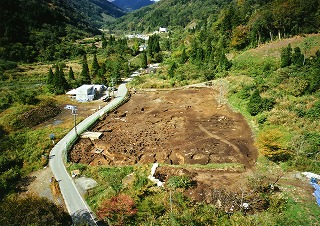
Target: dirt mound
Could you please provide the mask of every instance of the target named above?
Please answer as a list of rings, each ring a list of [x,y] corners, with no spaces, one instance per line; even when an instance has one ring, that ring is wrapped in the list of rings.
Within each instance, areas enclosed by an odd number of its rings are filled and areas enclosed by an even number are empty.
[[[62,110],[60,107],[53,104],[49,104],[45,105],[42,105],[34,108],[24,113],[20,116],[20,119],[23,125],[24,126],[28,127],[32,127],[37,125],[45,121],[58,115]]]

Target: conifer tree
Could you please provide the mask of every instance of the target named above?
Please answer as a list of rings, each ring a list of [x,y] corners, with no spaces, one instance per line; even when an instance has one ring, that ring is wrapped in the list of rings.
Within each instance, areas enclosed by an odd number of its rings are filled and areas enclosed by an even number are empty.
[[[142,54],[141,62],[142,60],[141,65],[142,68],[147,68],[148,65],[147,60],[147,56],[145,50]]]
[[[58,86],[59,82],[60,72],[59,66],[56,64],[54,67],[54,72],[53,87],[53,92],[56,93],[57,91]]]
[[[148,46],[147,51],[149,56],[152,57],[155,55],[153,54],[160,52],[160,46],[159,41],[160,37],[157,35],[153,35],[149,37],[148,42]]]
[[[222,51],[221,51],[219,59],[219,63],[218,64],[219,70],[223,71],[227,70],[232,66],[230,61],[227,58],[224,52]]]
[[[281,54],[281,67],[286,67],[291,65],[292,61],[292,49],[290,44],[289,43],[287,47],[282,49]]]
[[[87,61],[86,53],[83,57],[82,66],[82,70],[80,75],[81,77],[81,84],[91,84],[91,81],[89,69]]]
[[[301,49],[299,47],[295,47],[294,50],[294,52],[292,56],[292,62],[293,64],[298,66],[302,66],[304,62],[304,56],[301,52]]]
[[[63,67],[61,65],[59,69],[59,74],[57,86],[57,90],[59,90],[59,94],[63,94],[67,89],[68,91],[69,86],[67,80],[66,81],[65,76],[63,71]]]
[[[168,74],[170,78],[173,78],[174,76],[174,72],[177,67],[176,63],[174,61],[173,63],[170,67],[168,71]]]
[[[180,58],[180,63],[183,64],[187,62],[188,58],[188,57],[186,53],[185,49],[184,47]]]
[[[104,34],[101,35],[102,47],[103,49],[107,47],[107,41],[104,35]]]
[[[47,81],[47,85],[53,85],[54,79],[54,75],[52,69],[53,68],[50,68],[48,74]]]
[[[69,70],[68,76],[70,80],[75,80],[74,73],[72,68],[70,65]]]
[[[262,107],[262,99],[258,90],[256,89],[251,96],[249,100],[249,102],[247,106],[248,110],[249,113],[253,116],[257,115],[259,113],[263,110]]]
[[[52,68],[50,68],[48,73],[47,82],[48,89],[50,93],[53,93],[54,91],[54,83],[55,79],[54,74],[52,70]]]
[[[98,74],[98,73],[100,66],[98,62],[96,54],[94,54],[92,65],[92,74],[93,76],[97,76]]]

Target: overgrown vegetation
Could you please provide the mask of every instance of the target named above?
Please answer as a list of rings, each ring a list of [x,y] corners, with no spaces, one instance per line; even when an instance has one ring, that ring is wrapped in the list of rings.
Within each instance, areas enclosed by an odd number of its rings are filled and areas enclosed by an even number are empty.
[[[238,192],[229,192],[225,190],[211,188],[211,203],[197,203],[191,200],[187,195],[196,184],[187,175],[173,176],[167,179],[163,187],[158,187],[146,178],[151,167],[145,166],[121,167],[91,167],[78,164],[71,164],[69,170],[80,169],[82,175],[93,178],[98,182],[98,186],[88,191],[87,196],[87,201],[96,212],[101,219],[110,224],[117,225],[132,225],[151,224],[190,225],[194,224],[201,225],[229,224],[262,225],[285,225],[287,221],[299,224],[319,224],[317,216],[320,212],[315,203],[307,201],[301,202],[288,191],[294,192],[294,189],[286,188],[289,193],[278,191],[277,183],[285,173],[278,165],[265,159],[261,159],[258,166],[258,171],[248,179],[249,183],[247,188],[243,188],[240,184]],[[309,218],[302,217],[306,214]]]
[[[57,206],[46,198],[41,198],[31,195],[24,197],[10,197],[5,200],[0,202],[0,210],[1,214],[0,219],[0,224],[3,225],[13,226],[16,225],[71,225],[72,223],[71,217],[64,211],[62,207]]]
[[[320,75],[319,35],[305,35],[319,30],[319,0],[310,0],[307,5],[297,0],[195,1],[177,0],[163,1],[132,13],[113,26],[114,30],[123,29],[132,32],[154,31],[161,27],[168,27],[170,32],[151,36],[147,42],[138,38],[130,39],[104,34],[87,39],[82,38],[99,33],[91,24],[102,24],[95,18],[82,18],[91,12],[83,1],[77,1],[69,4],[62,1],[35,1],[1,1],[0,32],[0,192],[2,215],[0,224],[9,225],[22,224],[49,224],[60,220],[69,225],[71,220],[45,200],[29,197],[22,199],[6,197],[20,191],[17,182],[25,175],[46,165],[52,144],[48,135],[54,133],[58,140],[73,126],[71,122],[63,127],[34,129],[35,126],[60,112],[55,95],[63,94],[70,88],[89,83],[115,84],[138,68],[146,69],[150,63],[162,63],[155,73],[136,77],[129,86],[137,88],[170,88],[219,79],[221,93],[228,91],[228,104],[247,118],[255,133],[257,146],[261,155],[258,163],[267,167],[280,166],[288,171],[292,170],[320,172]],[[144,224],[177,225],[308,225],[319,224],[319,209],[310,200],[298,201],[292,194],[269,189],[276,184],[278,173],[259,169],[251,179],[250,189],[236,194],[213,190],[212,194],[223,194],[224,201],[217,199],[210,203],[195,203],[184,194],[195,185],[188,176],[172,176],[164,188],[155,187],[148,179],[149,166],[109,167],[95,167],[73,164],[69,169],[80,169],[84,175],[95,178],[100,185],[87,193],[87,201],[100,218],[113,225],[139,225]],[[42,207],[35,213],[45,217],[32,219],[20,213],[21,220],[16,221],[16,215],[20,211],[34,209],[34,205]],[[232,212],[221,207],[233,202],[238,205]],[[240,205],[245,200],[251,203],[251,212]],[[84,14],[80,15],[69,7],[77,5]],[[138,47],[142,44],[148,44],[147,50],[141,53]],[[242,166],[228,165],[224,167],[239,170]],[[49,62],[41,68],[42,62]],[[96,7],[93,11],[101,13]]]

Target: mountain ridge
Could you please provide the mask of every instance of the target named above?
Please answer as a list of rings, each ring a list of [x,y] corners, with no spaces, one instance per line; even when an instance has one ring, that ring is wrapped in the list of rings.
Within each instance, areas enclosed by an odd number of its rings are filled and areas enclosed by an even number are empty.
[[[112,1],[112,3],[125,10],[131,12],[129,11],[133,11],[152,4],[156,2],[155,1],[149,0],[131,0],[133,1],[125,0],[116,0]]]

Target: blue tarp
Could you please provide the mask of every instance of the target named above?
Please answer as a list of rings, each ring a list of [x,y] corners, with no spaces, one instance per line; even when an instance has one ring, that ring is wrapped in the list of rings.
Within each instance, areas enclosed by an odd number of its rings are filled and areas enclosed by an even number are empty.
[[[316,200],[319,207],[320,205],[320,185],[318,183],[316,178],[311,178],[310,183],[314,188],[315,189],[314,194],[314,195],[316,198]]]

